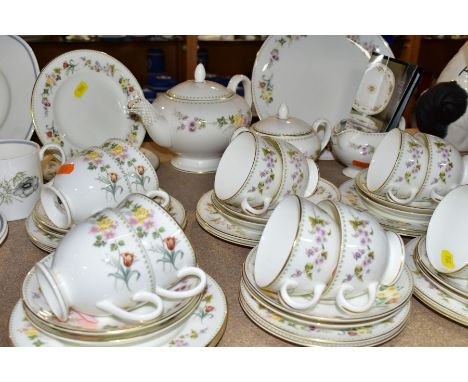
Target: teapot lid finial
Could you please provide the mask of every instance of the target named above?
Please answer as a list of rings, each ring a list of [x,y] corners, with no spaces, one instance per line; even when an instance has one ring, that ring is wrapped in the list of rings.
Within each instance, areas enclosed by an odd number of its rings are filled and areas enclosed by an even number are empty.
[[[288,119],[288,115],[289,113],[287,105],[285,103],[281,103],[278,110],[278,117],[283,120],[284,120]]]
[[[205,81],[206,72],[204,67],[203,64],[199,63],[196,68],[195,71],[194,78],[195,76],[195,82],[199,83]]]

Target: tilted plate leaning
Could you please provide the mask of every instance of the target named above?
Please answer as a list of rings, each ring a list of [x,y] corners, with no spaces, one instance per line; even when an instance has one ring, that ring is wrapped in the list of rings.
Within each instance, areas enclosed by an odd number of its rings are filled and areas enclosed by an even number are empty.
[[[139,147],[143,141],[146,131],[142,123],[129,112],[127,106],[130,100],[135,96],[143,94],[139,84],[131,72],[120,62],[114,58],[102,52],[91,50],[75,50],[63,54],[50,61],[42,70],[37,79],[32,92],[31,105],[34,126],[38,136],[42,143],[55,143],[61,145],[68,157],[79,151],[91,146],[98,145],[111,138],[122,138]]]

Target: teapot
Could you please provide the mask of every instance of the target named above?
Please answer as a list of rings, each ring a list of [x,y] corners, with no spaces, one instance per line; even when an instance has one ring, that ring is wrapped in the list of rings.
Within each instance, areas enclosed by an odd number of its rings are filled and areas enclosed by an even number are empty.
[[[283,102],[279,107],[277,115],[273,115],[263,119],[254,124],[250,127],[250,131],[255,134],[281,140],[284,140],[298,148],[307,158],[317,160],[321,152],[329,142],[331,134],[331,125],[324,119],[318,119],[311,125],[300,119],[290,116],[287,105]],[[244,128],[234,132],[233,138],[243,130],[247,130]]]
[[[203,64],[198,64],[195,70],[194,79],[186,81],[175,86],[156,98],[152,105],[142,97],[131,100],[128,105],[129,111],[141,119],[151,139],[161,146],[166,147],[175,152],[178,156],[171,160],[171,164],[178,169],[186,172],[203,173],[216,171],[220,159],[229,142],[234,131],[240,127],[249,127],[251,120],[251,107],[252,103],[251,84],[250,80],[244,75],[237,75],[233,76],[226,87],[215,82],[205,80],[206,74]],[[244,86],[245,97],[236,94],[236,88],[240,82]]]

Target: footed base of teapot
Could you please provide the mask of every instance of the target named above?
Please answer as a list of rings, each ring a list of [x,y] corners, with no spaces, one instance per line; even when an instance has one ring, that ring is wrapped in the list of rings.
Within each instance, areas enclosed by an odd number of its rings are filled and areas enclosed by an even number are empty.
[[[171,163],[173,167],[180,171],[199,174],[212,173],[216,171],[220,161],[221,157],[204,159],[200,158],[194,158],[178,156],[172,159]]]

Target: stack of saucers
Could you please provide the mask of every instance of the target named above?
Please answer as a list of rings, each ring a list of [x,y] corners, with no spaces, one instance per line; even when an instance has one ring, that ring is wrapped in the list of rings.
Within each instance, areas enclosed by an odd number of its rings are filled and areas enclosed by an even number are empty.
[[[258,246],[251,251],[245,263],[241,284],[240,302],[247,315],[262,328],[274,335],[299,345],[358,346],[378,345],[394,337],[402,331],[410,312],[410,298],[413,286],[411,275],[404,265],[404,246],[399,236],[392,232],[384,231],[372,217],[339,202],[323,201],[317,205],[297,196],[287,196],[276,208],[265,227]]]
[[[0,213],[0,246],[6,238],[6,237],[8,233],[8,226],[6,218],[3,216],[1,212]]]
[[[307,157],[297,148],[288,142],[271,138],[259,136],[248,131],[243,131],[234,138],[222,157],[216,173],[214,189],[203,195],[198,203],[196,216],[199,223],[205,230],[217,237],[230,242],[246,246],[253,247],[258,243],[266,224],[274,209],[285,195],[296,194],[314,202],[325,200],[340,200],[339,191],[334,185],[320,177],[317,166],[313,160]]]
[[[180,226],[164,209],[152,200],[140,194],[131,194],[115,208],[104,209],[73,227],[64,237],[55,253],[49,255],[37,263],[24,280],[21,299],[14,308],[10,320],[10,336],[14,346],[115,346],[119,345],[154,346],[200,346],[215,345],[223,333],[227,314],[225,296],[219,285],[196,264],[196,258],[191,245]]]
[[[106,207],[114,207],[127,195],[133,192],[161,198],[161,203],[177,221],[181,226],[185,225],[185,211],[181,203],[159,188],[159,181],[154,167],[140,149],[121,139],[109,139],[100,146],[88,148],[77,154],[58,169],[57,174],[53,180],[42,187],[40,200],[34,208],[26,223],[27,232],[35,245],[49,252],[54,250],[71,227],[97,211]]]

